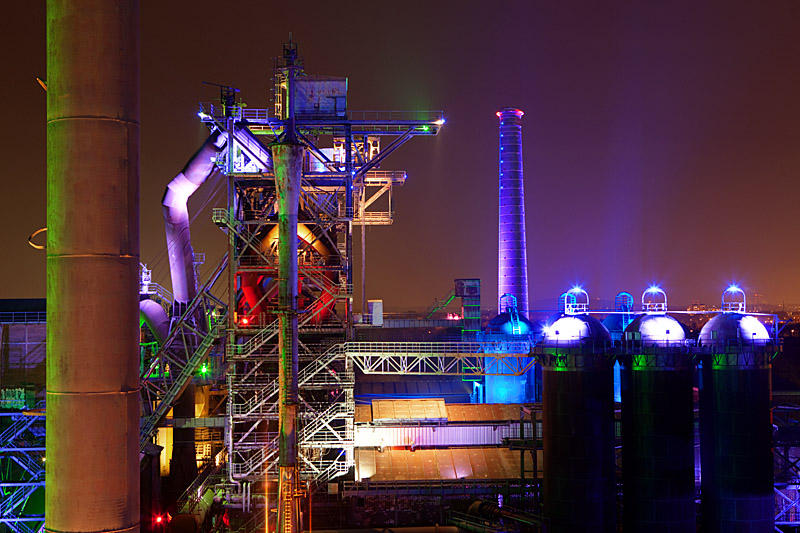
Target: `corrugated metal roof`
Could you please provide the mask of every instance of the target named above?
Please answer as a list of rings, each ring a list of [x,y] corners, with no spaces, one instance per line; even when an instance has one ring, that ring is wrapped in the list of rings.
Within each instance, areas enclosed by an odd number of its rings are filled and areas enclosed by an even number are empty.
[[[446,421],[450,423],[467,422],[476,422],[519,421],[521,404],[445,404],[444,399],[433,399],[397,400],[373,400],[371,405],[356,405],[355,423],[361,423],[411,420],[418,421]],[[537,420],[541,418],[541,404],[531,404],[530,406],[535,412]]]
[[[372,405],[367,405],[359,404],[355,406],[355,411],[354,420],[356,424],[363,423],[368,423],[372,421]]]
[[[443,399],[421,399],[417,400],[373,400],[372,405],[372,421],[442,421],[447,419],[447,413]]]
[[[357,478],[375,481],[408,481],[462,479],[518,479],[520,475],[520,452],[499,447],[474,447],[470,448],[441,449],[401,450],[386,449],[382,452],[370,449],[356,449]],[[529,457],[526,461],[529,470]]]

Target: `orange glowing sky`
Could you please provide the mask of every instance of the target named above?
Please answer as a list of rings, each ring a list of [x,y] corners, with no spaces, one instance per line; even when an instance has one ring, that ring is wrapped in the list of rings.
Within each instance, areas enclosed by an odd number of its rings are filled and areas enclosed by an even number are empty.
[[[290,30],[309,73],[349,77],[349,109],[443,109],[448,122],[437,138],[416,138],[390,157],[384,167],[409,171],[408,183],[396,193],[395,225],[367,229],[367,297],[384,299],[387,309],[425,307],[448,291],[457,277],[481,277],[484,308],[497,301],[497,109],[511,105],[525,110],[523,123],[529,276],[531,307],[554,306],[557,295],[574,283],[582,283],[593,297],[609,300],[621,289],[637,295],[652,282],[661,283],[675,304],[696,300],[715,304],[727,283],[734,280],[769,303],[800,303],[799,246],[794,240],[800,178],[800,4],[795,0],[772,1],[580,2],[518,1],[483,3],[413,1],[330,3],[221,2],[187,1],[142,2],[141,37],[141,258],[153,267],[155,279],[168,286],[160,198],[165,186],[201,143],[206,133],[195,115],[197,102],[216,95],[202,80],[237,85],[250,108],[268,108],[272,57],[279,54]],[[0,32],[4,71],[1,97],[6,118],[2,130],[4,192],[2,200],[4,262],[0,279],[0,298],[44,297],[45,256],[26,245],[28,235],[45,224],[45,96],[34,78],[45,77],[45,2],[15,2],[5,6]],[[226,241],[210,221],[210,209],[200,213],[194,226],[195,248],[216,259]],[[196,213],[203,203],[200,197],[191,204]]]

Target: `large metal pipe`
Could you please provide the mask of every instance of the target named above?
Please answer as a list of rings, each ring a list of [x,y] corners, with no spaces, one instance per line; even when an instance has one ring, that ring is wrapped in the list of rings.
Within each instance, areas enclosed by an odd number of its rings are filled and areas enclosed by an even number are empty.
[[[200,498],[192,498],[181,508],[179,512],[169,523],[169,533],[197,533],[202,527],[215,500],[222,496],[222,491],[209,488],[203,494]]]
[[[279,260],[279,468],[278,533],[297,533],[299,520],[298,506],[295,497],[297,487],[297,450],[298,370],[298,319],[297,312],[298,264],[297,225],[304,150],[303,145],[288,142],[272,145],[272,152],[278,204],[279,244],[278,252]]]
[[[47,323],[47,444],[45,513],[48,532],[98,532],[139,533],[139,434],[140,406],[138,372],[139,194],[139,4],[137,0],[48,0],[47,5]]]
[[[140,319],[140,323],[143,321],[149,328],[155,337],[159,345],[162,346],[169,334],[169,318],[166,312],[162,306],[153,300],[146,299],[139,302]]]
[[[500,307],[499,298],[506,294],[513,294],[516,298],[518,311],[522,316],[528,317],[528,297],[526,237],[525,221],[521,119],[524,113],[518,108],[506,107],[497,112],[500,122],[499,185],[499,239],[498,262],[498,313],[504,312]]]
[[[174,300],[177,305],[189,303],[196,295],[197,283],[194,267],[194,253],[191,242],[188,203],[190,197],[208,178],[215,170],[213,158],[219,153],[226,142],[227,136],[215,130],[197,152],[192,156],[183,169],[167,186],[162,201],[166,233],[167,247]]]
[[[216,170],[214,159],[227,142],[227,134],[215,130],[187,163],[180,173],[169,182],[162,198],[162,205],[165,224],[167,247],[174,300],[173,307],[173,316],[179,316],[184,312],[186,307],[197,295],[197,282],[194,264],[194,252],[191,241],[188,200],[197,190]],[[197,476],[197,472],[194,428],[174,429],[172,464],[170,473],[172,494],[174,497]],[[192,418],[195,414],[195,387],[190,384],[174,404],[174,416]],[[202,329],[204,323],[199,314],[194,317]]]

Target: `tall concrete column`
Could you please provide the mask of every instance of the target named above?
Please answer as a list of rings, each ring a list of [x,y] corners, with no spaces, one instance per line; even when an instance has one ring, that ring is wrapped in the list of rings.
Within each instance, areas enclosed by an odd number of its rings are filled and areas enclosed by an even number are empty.
[[[55,532],[139,532],[139,382],[138,378],[139,146],[139,6],[136,0],[47,0],[47,380],[46,529]]]
[[[500,308],[499,299],[506,293],[514,295],[517,301],[518,312],[523,316],[528,317],[528,295],[526,238],[525,219],[521,119],[524,113],[519,109],[507,106],[496,113],[500,120],[499,159],[499,242],[498,265],[498,314],[504,310]]]
[[[298,366],[298,320],[297,316],[298,262],[297,227],[304,147],[299,144],[289,142],[271,145],[278,204],[279,242],[278,246],[279,266],[279,461],[280,476],[279,480],[278,525],[276,530],[280,533],[297,533],[299,529],[299,508],[295,496],[298,486],[297,452]]]

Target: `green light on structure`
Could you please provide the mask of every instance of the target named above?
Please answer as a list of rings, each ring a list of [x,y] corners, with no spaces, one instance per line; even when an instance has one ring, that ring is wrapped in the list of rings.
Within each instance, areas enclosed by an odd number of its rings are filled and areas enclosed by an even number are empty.
[[[481,369],[476,366],[465,364],[463,370],[462,381],[478,382],[482,380]]]
[[[423,125],[421,129],[426,132],[430,130],[430,126],[426,125]]]
[[[200,373],[203,375],[207,374],[208,370],[206,363],[205,363],[201,366]]]

